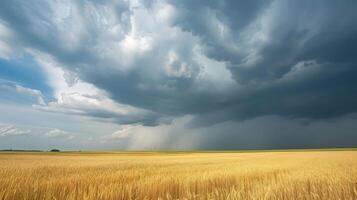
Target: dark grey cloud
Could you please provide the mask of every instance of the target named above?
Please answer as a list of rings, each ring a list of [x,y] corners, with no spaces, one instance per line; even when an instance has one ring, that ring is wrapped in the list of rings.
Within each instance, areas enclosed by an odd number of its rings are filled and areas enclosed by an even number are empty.
[[[192,8],[190,3],[177,3],[182,9],[181,14],[176,23],[184,30],[189,31],[200,37],[202,42],[206,47],[206,55],[214,59],[226,62],[233,77],[243,89],[237,89],[230,99],[219,110],[205,114],[192,124],[203,123],[208,124],[218,120],[243,119],[272,114],[291,117],[312,118],[330,118],[356,112],[356,98],[354,94],[357,84],[356,79],[357,49],[355,44],[357,40],[357,16],[355,10],[357,3],[353,1],[336,2],[332,1],[277,1],[251,2],[247,3],[238,1],[215,1],[217,5],[205,4]],[[227,30],[222,35],[218,32],[221,25]],[[217,26],[212,18],[220,21],[220,26]]]
[[[268,115],[278,115],[286,117],[319,119],[334,118],[357,111],[356,79],[357,49],[357,3],[353,1],[248,1],[146,1],[142,4],[135,5],[131,2],[93,1],[74,1],[58,3],[39,1],[28,2],[4,0],[0,4],[0,18],[2,23],[14,33],[16,40],[8,41],[50,56],[66,70],[77,75],[79,79],[92,84],[108,93],[116,102],[151,111],[156,114],[151,119],[136,116],[118,123],[138,123],[156,125],[160,118],[171,118],[189,114],[195,116],[190,125],[199,126],[231,120],[243,120]],[[233,85],[224,85],[223,89],[213,88],[217,83],[206,79],[204,74],[207,63],[197,58],[197,53],[211,60],[223,63],[234,81]],[[106,118],[106,113],[91,110],[85,113],[91,116]]]
[[[356,119],[356,115],[349,115],[338,119],[330,120],[287,119],[285,117],[273,116],[265,116],[238,122],[236,121],[227,121],[209,126],[192,129],[186,127],[185,124],[190,117],[177,118],[172,124],[168,125],[152,127],[130,126],[130,125],[102,138],[106,147],[115,145],[125,143],[124,149],[139,150],[151,150],[155,149],[176,150],[218,150],[257,149],[275,149],[298,148],[324,148],[347,147],[355,147],[357,136],[354,131],[357,126]]]
[[[224,60],[237,59],[241,57],[237,52],[235,48],[232,48],[231,44],[237,43],[241,32],[265,10],[272,1],[270,0],[266,1],[262,0],[242,1],[227,0],[219,1],[207,1],[201,0],[192,2],[188,0],[182,1],[169,1],[172,3],[178,8],[178,16],[175,21],[175,25],[180,26],[183,30],[191,32],[195,35],[199,36],[201,40],[206,46],[205,53],[211,57],[218,60]]]
[[[255,81],[260,82],[278,78],[289,72],[292,67],[299,62],[304,61],[315,60],[321,63],[338,63],[355,62],[356,42],[356,17],[355,10],[357,3],[353,1],[336,2],[332,1],[265,1],[261,2],[257,1],[228,1],[215,1],[213,5],[202,2],[198,5],[179,0],[178,7],[182,9],[176,22],[183,29],[198,35],[206,46],[206,54],[212,58],[228,62],[229,67],[237,81],[245,83],[249,81]]]
[[[206,129],[204,128],[190,135],[186,135],[186,140],[191,139],[198,143],[194,146],[198,149],[224,149],[228,150],[241,149],[276,149],[299,148],[324,148],[347,147],[355,147],[357,136],[355,133],[356,125],[356,118],[352,116],[344,117],[337,120],[326,120],[320,121],[318,120],[308,121],[293,119],[288,119],[275,116],[264,116],[238,123],[230,121],[218,124]]]

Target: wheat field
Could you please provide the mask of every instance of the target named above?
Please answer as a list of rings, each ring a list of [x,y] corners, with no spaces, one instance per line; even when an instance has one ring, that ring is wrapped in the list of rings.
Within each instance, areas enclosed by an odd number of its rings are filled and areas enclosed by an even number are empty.
[[[115,200],[146,199],[335,199],[357,199],[357,151],[351,150],[344,151],[325,151],[247,152],[186,152],[167,153],[163,152],[71,153],[0,153],[0,200],[42,199],[61,200],[83,199],[92,200],[111,199]]]

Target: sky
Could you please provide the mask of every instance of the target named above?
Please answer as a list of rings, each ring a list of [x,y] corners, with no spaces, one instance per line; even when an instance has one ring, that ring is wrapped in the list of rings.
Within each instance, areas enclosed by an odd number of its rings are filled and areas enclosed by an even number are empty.
[[[12,0],[1,0],[0,5],[0,149],[31,149],[48,150],[54,148],[65,150],[216,150],[291,148],[357,147],[357,1],[309,0],[194,0],[34,0],[30,1]]]

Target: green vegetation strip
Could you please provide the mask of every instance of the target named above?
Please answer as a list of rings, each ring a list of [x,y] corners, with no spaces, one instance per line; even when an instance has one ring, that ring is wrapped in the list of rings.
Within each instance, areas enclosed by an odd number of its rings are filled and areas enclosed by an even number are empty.
[[[320,151],[356,151],[357,148],[322,148],[320,149],[282,149],[260,150],[232,150],[212,151],[208,150],[198,151],[72,151],[50,152],[44,151],[10,150],[0,150],[0,154],[4,154],[23,155],[25,154],[30,155],[71,155],[69,156],[76,155],[134,155],[132,156],[138,155],[142,156],[163,155],[180,155],[210,153],[243,153],[278,152],[297,152]]]

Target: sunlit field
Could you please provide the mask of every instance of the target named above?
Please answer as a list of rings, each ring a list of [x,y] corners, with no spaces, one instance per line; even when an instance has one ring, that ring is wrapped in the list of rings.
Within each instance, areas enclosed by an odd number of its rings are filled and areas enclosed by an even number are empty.
[[[73,153],[0,153],[0,200],[41,199],[88,199],[92,200],[109,199],[215,199],[349,199],[357,199],[357,152],[352,149],[343,151],[288,151],[266,152],[161,152]]]

